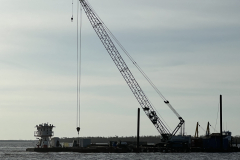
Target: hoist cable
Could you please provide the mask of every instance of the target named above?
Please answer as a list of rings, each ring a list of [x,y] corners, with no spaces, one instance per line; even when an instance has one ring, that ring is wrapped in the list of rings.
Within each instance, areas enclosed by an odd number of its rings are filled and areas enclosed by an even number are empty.
[[[79,66],[78,68],[79,64],[79,56],[78,58],[79,54],[78,49],[79,45],[78,40],[79,36],[78,35],[78,28],[79,30],[78,26],[79,22],[78,24],[78,15],[79,7],[79,3],[77,3],[77,123],[76,124],[78,128],[78,120],[79,114],[78,116],[79,112],[79,109],[78,111],[79,107],[79,94],[78,96],[79,92]]]
[[[76,122],[78,133],[79,135],[80,125],[80,110],[81,100],[80,102],[81,98],[81,91],[80,93],[81,89],[81,45],[82,37],[81,39],[82,25],[82,9],[81,5],[79,9],[79,3],[77,3],[77,118]],[[80,17],[80,21],[79,19]],[[79,127],[79,131],[78,129]]]
[[[72,1],[72,18],[73,16],[73,0]]]
[[[204,128],[203,127],[199,125],[200,128],[205,132]]]
[[[82,8],[80,4],[80,31],[79,40],[80,40],[79,44],[80,42],[79,47],[80,45],[79,52],[79,111],[78,109],[79,113],[78,116],[79,114],[79,128],[80,126],[80,108],[81,100],[80,102],[81,98],[81,91],[80,93],[81,89],[81,50],[82,50],[81,48],[82,44],[81,46],[82,40],[81,36],[82,38]]]

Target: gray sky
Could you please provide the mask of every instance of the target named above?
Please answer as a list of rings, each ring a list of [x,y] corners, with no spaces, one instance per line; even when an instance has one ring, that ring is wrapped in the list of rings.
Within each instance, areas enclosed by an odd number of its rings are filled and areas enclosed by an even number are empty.
[[[149,1],[137,0],[88,0],[108,27],[137,62],[186,122],[186,134],[194,134],[197,121],[205,130],[208,120],[215,128],[219,102],[219,95],[223,94],[223,113],[224,129],[232,131],[233,135],[240,135],[240,130],[238,126],[240,109],[240,77],[239,73],[240,47],[240,2],[236,0],[228,1],[224,0],[199,1],[174,0],[170,1],[154,0]],[[0,139],[34,139],[33,133],[35,125],[46,122],[56,125],[55,136],[62,137],[70,137],[77,136],[76,127],[76,38],[76,0],[74,0],[74,23],[70,21],[72,10],[71,1],[61,0],[42,1],[24,0],[0,0],[0,15],[1,19],[0,36],[0,120],[1,129]],[[140,106],[128,87],[92,28],[84,13],[83,17],[82,48],[81,125],[80,136],[129,136],[136,135],[137,108]],[[142,88],[172,130],[176,127],[179,122],[177,118],[163,102],[121,51],[123,57]],[[141,135],[159,135],[142,110],[141,117]],[[219,115],[216,128],[219,132]],[[204,130],[200,129],[200,134],[204,134]]]

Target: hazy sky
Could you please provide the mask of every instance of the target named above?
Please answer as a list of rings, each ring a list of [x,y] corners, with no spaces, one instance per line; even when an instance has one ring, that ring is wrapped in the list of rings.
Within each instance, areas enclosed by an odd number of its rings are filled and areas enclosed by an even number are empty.
[[[186,133],[194,135],[196,123],[200,123],[204,130],[200,129],[200,134],[204,134],[208,121],[215,128],[219,102],[219,95],[223,94],[223,113],[224,129],[232,131],[233,135],[240,135],[239,121],[240,107],[240,52],[240,2],[236,0],[200,0],[195,1],[179,0],[166,1],[160,0],[88,0],[103,21],[137,62],[186,122]],[[77,79],[76,72],[76,38],[77,26],[76,15],[77,1],[74,0],[74,22],[70,21],[72,10],[71,0],[59,0],[43,1],[27,0],[1,0],[0,5],[0,99],[0,122],[1,128],[0,139],[35,139],[33,135],[35,130],[34,126],[41,123],[48,122],[55,125],[55,136],[62,137],[70,137],[77,136],[76,125],[76,83]],[[81,126],[80,136],[136,136],[137,113],[138,103],[92,28],[84,13],[83,17],[82,40],[82,75],[81,98]],[[163,102],[129,60],[121,53],[139,84],[158,111],[172,130],[177,126],[179,120]],[[141,135],[158,135],[157,131],[142,110],[141,113]],[[219,132],[219,115],[216,128]]]

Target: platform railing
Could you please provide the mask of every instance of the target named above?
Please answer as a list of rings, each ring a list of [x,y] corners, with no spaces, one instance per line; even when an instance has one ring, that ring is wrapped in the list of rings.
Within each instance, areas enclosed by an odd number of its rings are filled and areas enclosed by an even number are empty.
[[[48,137],[54,136],[54,131],[34,131],[34,136],[37,137],[45,137],[43,136]]]

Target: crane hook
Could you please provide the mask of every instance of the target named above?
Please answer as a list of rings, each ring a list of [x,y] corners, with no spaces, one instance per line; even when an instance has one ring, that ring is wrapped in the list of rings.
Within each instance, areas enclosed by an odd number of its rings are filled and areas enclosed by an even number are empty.
[[[77,129],[77,130],[79,136],[80,127],[75,128]]]
[[[72,13],[71,22],[73,22],[73,0],[72,1]]]

